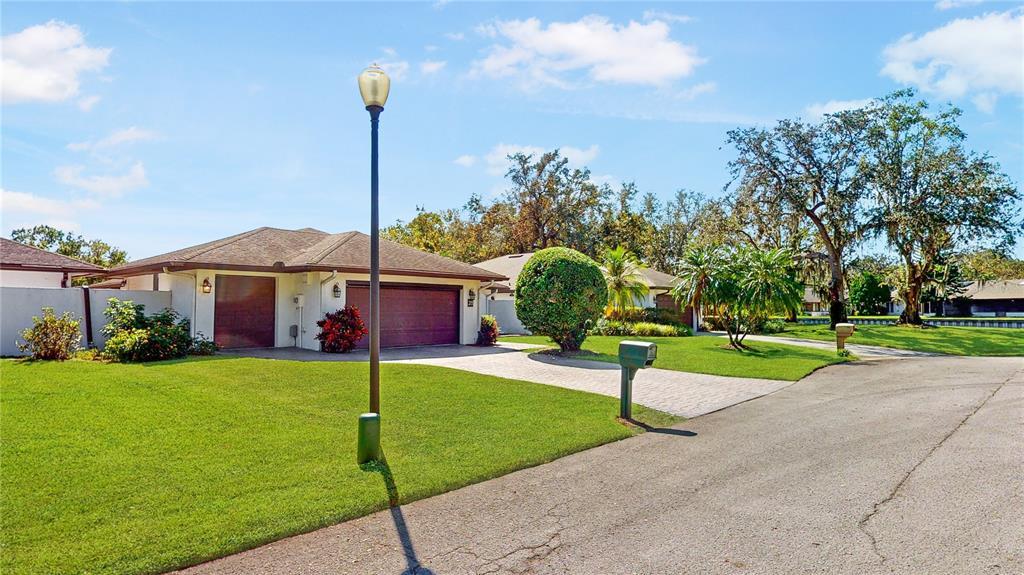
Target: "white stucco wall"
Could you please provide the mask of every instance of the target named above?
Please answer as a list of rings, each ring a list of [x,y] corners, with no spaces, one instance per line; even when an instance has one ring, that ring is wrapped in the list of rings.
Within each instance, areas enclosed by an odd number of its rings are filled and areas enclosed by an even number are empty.
[[[0,292],[0,355],[8,356],[23,355],[16,345],[22,331],[33,325],[32,316],[42,316],[42,307],[52,307],[57,316],[69,311],[77,318],[83,318],[85,311],[84,292],[83,288],[43,288],[1,287]],[[107,324],[103,312],[107,306],[107,300],[112,297],[122,300],[129,300],[146,305],[146,313],[154,313],[170,305],[170,292],[112,290],[108,289],[89,289],[89,294],[94,346],[102,348],[106,340],[101,329]],[[82,335],[81,346],[86,347],[85,321],[80,321],[80,330]]]
[[[326,313],[345,307],[346,281],[369,281],[368,274],[336,274],[331,280],[332,272],[315,272],[288,274],[257,272],[210,270],[191,270],[174,274],[159,273],[159,291],[171,291],[171,306],[183,316],[191,318],[194,331],[212,339],[214,331],[216,275],[230,275],[275,277],[275,347],[296,346],[319,351],[319,342],[314,338],[319,330],[315,323]],[[381,281],[387,283],[404,283],[460,286],[460,341],[464,344],[475,343],[479,325],[481,296],[479,281],[452,279],[382,275]],[[152,290],[152,274],[128,279],[127,289]],[[469,289],[476,291],[477,297],[473,307],[468,307],[467,296]],[[208,279],[213,288],[209,294],[201,293],[203,279]],[[289,330],[291,325],[299,325],[299,337],[290,337]],[[333,297],[333,287],[336,283],[341,288],[341,298]],[[300,294],[305,297],[301,309],[293,299]]]
[[[0,287],[31,287],[62,288],[61,284],[64,276],[63,272],[35,271],[0,269]]]

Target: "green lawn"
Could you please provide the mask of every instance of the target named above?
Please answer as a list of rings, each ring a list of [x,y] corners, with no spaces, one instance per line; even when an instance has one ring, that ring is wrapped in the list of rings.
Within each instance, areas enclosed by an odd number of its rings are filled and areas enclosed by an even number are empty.
[[[846,342],[903,349],[958,355],[1003,356],[1024,356],[1024,330],[1007,328],[950,327],[921,328],[882,325],[858,325],[854,335]],[[828,341],[834,341],[836,335],[825,325],[797,325],[787,324],[784,332],[776,335]]]
[[[354,462],[356,420],[367,400],[367,363],[323,362],[307,363],[218,357],[141,365],[122,365],[93,362],[1,362],[0,401],[0,512],[3,573],[155,573],[200,562],[388,507],[388,495],[381,473],[361,470]],[[382,366],[383,445],[400,501],[404,503],[534,465],[636,433],[616,421],[616,398],[428,366],[386,364]],[[636,406],[636,417],[655,427],[674,423],[680,419]]]
[[[658,357],[653,366],[658,368],[716,375],[774,379],[793,381],[800,379],[820,367],[845,361],[833,352],[781,344],[748,341],[749,351],[737,351],[727,347],[726,337],[701,336],[685,337],[645,337],[589,336],[583,344],[583,352],[592,352],[582,358],[614,363],[618,363],[618,343],[623,340],[637,340],[658,343]],[[503,341],[554,345],[549,339],[543,336],[504,336]]]

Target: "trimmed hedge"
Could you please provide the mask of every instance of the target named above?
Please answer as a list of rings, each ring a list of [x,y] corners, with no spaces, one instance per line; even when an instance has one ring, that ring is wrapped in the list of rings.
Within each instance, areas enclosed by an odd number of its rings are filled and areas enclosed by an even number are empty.
[[[680,337],[693,335],[686,325],[672,325],[647,322],[626,322],[603,319],[598,321],[590,331],[590,335],[615,336],[651,337]]]
[[[556,247],[537,251],[525,265],[518,278],[515,293],[516,314],[525,327],[535,334],[548,336],[560,346],[563,351],[577,351],[585,339],[590,326],[601,317],[608,298],[606,281],[599,267],[592,259],[577,251],[562,247]]]

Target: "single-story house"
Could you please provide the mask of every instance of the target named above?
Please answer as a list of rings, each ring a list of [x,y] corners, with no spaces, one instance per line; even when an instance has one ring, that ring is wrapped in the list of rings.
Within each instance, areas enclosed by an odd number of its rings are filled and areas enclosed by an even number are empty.
[[[291,230],[263,227],[222,239],[127,263],[109,270],[104,277],[124,279],[125,289],[171,291],[171,307],[191,321],[193,332],[206,335],[225,348],[266,347],[296,347],[319,350],[317,322],[327,313],[351,304],[363,312],[364,321],[368,323],[369,293],[369,235],[354,231],[332,234],[309,228]],[[381,347],[475,343],[482,311],[477,303],[482,283],[505,280],[504,276],[478,267],[381,239],[380,244],[381,289]],[[368,337],[360,343],[368,346]]]
[[[514,293],[517,279],[526,263],[534,253],[530,252],[502,256],[477,263],[475,266],[503,276],[508,279],[494,281],[484,284],[484,313],[494,315],[497,320],[502,333],[521,334],[529,332],[519,320],[515,312]],[[669,292],[678,282],[678,278],[650,268],[640,268],[640,274],[649,290],[643,301],[637,303],[642,307],[656,307],[675,310],[679,313],[682,322],[692,327],[694,323],[693,311],[688,307],[684,314]]]
[[[0,287],[34,287],[57,288],[69,287],[73,276],[94,274],[103,271],[102,267],[86,262],[30,246],[4,238],[0,238]]]
[[[944,314],[948,316],[1007,317],[1019,317],[1024,316],[1024,279],[1007,280],[973,281],[968,284],[964,293],[944,303]]]

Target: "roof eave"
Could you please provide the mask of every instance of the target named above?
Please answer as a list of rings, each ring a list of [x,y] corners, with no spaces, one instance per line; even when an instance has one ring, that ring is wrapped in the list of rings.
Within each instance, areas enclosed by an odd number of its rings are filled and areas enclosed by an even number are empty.
[[[134,276],[150,273],[160,272],[166,269],[170,271],[182,271],[198,269],[233,271],[245,271],[271,273],[301,273],[314,271],[369,274],[370,268],[321,265],[264,266],[256,265],[221,264],[202,262],[156,262],[137,267],[126,266],[105,271],[96,275],[107,277],[119,277]],[[381,274],[415,277],[438,277],[452,279],[464,279],[484,281],[500,281],[509,279],[503,276],[485,272],[478,274],[451,272],[437,272],[431,271],[381,268]]]

